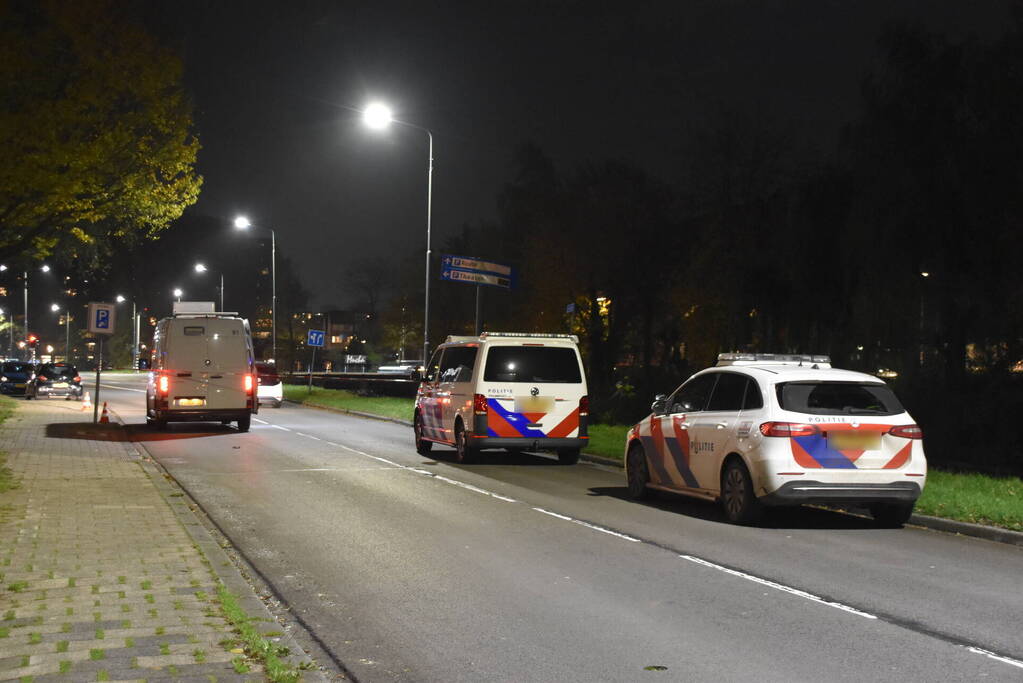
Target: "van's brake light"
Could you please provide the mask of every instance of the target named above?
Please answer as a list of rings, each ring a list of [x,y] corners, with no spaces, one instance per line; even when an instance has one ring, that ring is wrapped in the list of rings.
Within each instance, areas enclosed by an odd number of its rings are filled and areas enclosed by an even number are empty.
[[[244,389],[246,393],[251,393],[253,389],[253,378],[251,374],[244,374]]]
[[[489,408],[486,396],[482,394],[474,394],[473,405],[475,415],[488,415]]]
[[[160,375],[158,382],[158,389],[160,394],[167,395],[169,392],[169,379],[167,375]]]
[[[589,402],[588,395],[583,395],[579,400],[579,412],[580,416],[584,416],[588,415],[589,409]]]

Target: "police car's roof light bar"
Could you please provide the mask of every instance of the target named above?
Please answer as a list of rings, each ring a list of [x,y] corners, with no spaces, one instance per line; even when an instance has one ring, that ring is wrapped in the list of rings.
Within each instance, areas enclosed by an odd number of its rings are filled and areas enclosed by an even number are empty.
[[[717,366],[757,364],[814,365],[818,367],[830,367],[831,360],[829,355],[757,353],[720,353],[718,357]]]

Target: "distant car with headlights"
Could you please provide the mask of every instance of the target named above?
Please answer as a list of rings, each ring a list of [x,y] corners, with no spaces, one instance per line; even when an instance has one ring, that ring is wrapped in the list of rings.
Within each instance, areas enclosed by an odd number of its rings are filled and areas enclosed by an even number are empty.
[[[213,302],[174,302],[174,316],[158,321],[154,334],[154,361],[147,385],[146,402],[147,423],[163,430],[169,422],[190,421],[218,421],[225,425],[236,422],[239,431],[249,431],[252,414],[258,411],[253,345],[248,321],[232,314],[215,312]]]
[[[807,503],[865,506],[881,526],[900,526],[908,520],[925,484],[927,469],[921,430],[886,383],[871,375],[832,368],[829,357],[773,354],[721,354],[716,366],[696,373],[669,396],[656,396],[650,415],[630,429],[625,446],[626,477],[630,496],[640,499],[659,489],[721,502],[726,517],[734,523],[755,524],[766,507]]]
[[[271,405],[275,408],[280,408],[283,402],[283,385],[275,364],[261,362],[255,364],[257,380],[257,397],[260,405],[267,404]]]
[[[26,361],[10,360],[3,362],[0,366],[0,393],[11,395],[25,394],[27,385],[35,367],[32,363]]]
[[[76,367],[60,363],[55,364],[41,364],[27,384],[25,392],[26,400],[54,397],[62,397],[68,400],[79,398],[84,394],[79,373]]]

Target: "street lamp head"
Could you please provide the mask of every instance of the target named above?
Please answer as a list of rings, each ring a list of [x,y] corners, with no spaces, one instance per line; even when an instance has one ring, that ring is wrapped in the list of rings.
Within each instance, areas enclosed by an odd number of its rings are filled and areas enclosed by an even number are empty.
[[[248,229],[251,225],[250,221],[244,216],[239,216],[234,219],[234,227],[241,229]]]
[[[51,306],[51,311],[56,312],[60,310],[60,308],[59,304],[55,303],[54,302]]]
[[[207,271],[207,267],[202,263],[196,263],[194,267],[195,272],[200,273],[208,272]]]
[[[175,288],[173,291],[173,295],[176,297],[179,297],[183,295],[183,291],[179,288]]]
[[[385,129],[392,121],[392,113],[389,107],[381,103],[372,103],[367,106],[363,112],[363,122],[369,127],[375,129]]]
[[[40,269],[42,272],[47,273],[50,271],[50,266],[47,264],[43,264]]]
[[[119,303],[123,303],[126,299],[123,295],[117,295],[116,298],[116,302]]]
[[[6,264],[0,264],[0,272],[6,271],[8,268]]]

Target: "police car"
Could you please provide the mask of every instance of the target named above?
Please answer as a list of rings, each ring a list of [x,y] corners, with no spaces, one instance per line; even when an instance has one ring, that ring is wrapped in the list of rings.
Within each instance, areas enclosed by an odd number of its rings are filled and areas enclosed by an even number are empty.
[[[829,356],[766,354],[720,354],[716,366],[697,373],[669,396],[656,396],[651,414],[631,429],[624,444],[628,493],[638,500],[658,489],[720,502],[728,519],[734,523],[751,524],[758,520],[766,506],[811,503],[865,506],[882,526],[900,526],[908,520],[925,484],[926,466],[921,431],[887,384],[872,375],[831,368]]]
[[[505,449],[512,452],[546,450],[556,451],[561,464],[575,464],[581,450],[587,443],[588,395],[583,367],[574,335],[486,332],[478,336],[450,336],[437,349],[427,366],[418,390],[414,412],[414,432],[416,448],[421,455],[429,454],[434,443],[454,446],[456,462],[469,462],[483,449]]]

